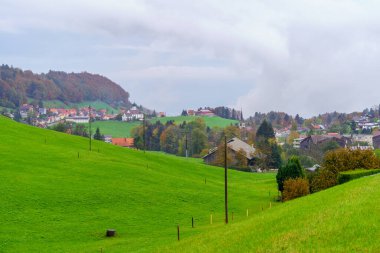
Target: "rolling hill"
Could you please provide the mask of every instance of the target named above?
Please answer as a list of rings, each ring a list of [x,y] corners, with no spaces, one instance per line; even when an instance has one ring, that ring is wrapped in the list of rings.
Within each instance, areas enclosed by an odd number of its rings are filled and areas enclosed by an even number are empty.
[[[90,153],[88,139],[33,127],[15,122],[0,116],[0,221],[0,252],[100,252],[100,248],[104,252],[150,252],[176,241],[176,225],[181,224],[181,237],[185,239],[223,225],[224,190],[223,186],[224,174],[220,168],[203,165],[201,160],[183,158],[157,153],[125,149],[101,142],[93,141],[92,151]],[[275,174],[253,174],[234,171],[229,171],[229,208],[234,214],[234,222],[246,220],[246,208],[252,217],[262,209],[267,210],[271,201],[276,206],[274,200],[276,193]],[[109,228],[115,228],[118,235],[114,238],[105,238],[105,230]],[[191,228],[191,217],[195,218],[195,228]],[[213,225],[209,224],[210,214],[213,214]]]
[[[229,196],[230,224],[223,225],[223,169],[203,165],[200,160],[183,158],[157,153],[125,149],[95,141],[90,152],[87,139],[32,127],[0,117],[0,221],[0,252],[101,252],[199,252],[380,252],[380,243],[377,239],[380,235],[380,209],[378,202],[380,195],[380,175],[366,177],[343,184],[315,194],[281,204],[274,201],[276,194],[275,174],[257,174],[229,171]],[[116,229],[117,237],[105,238],[105,231],[108,227]],[[176,227],[179,223],[181,230],[181,241],[177,242]],[[195,228],[191,228],[191,217],[195,218]],[[214,216],[210,225],[210,214]],[[248,208],[250,217],[245,216]]]

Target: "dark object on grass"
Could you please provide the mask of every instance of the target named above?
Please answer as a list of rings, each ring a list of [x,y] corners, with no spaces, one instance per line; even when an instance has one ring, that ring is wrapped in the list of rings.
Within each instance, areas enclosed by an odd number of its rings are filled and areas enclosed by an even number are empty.
[[[111,237],[115,236],[116,232],[114,229],[107,229],[106,234],[107,237]]]

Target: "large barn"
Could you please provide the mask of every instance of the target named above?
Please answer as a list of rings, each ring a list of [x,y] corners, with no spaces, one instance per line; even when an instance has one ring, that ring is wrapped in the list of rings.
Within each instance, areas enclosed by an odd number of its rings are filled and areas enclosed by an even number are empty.
[[[247,160],[247,169],[251,166],[253,166],[256,159],[255,155],[256,149],[238,138],[234,137],[227,142],[228,151],[232,158],[233,163],[228,165],[228,166],[233,168],[236,164],[238,159],[237,158],[238,153],[242,153],[245,157]],[[209,150],[209,153],[203,157],[204,162],[208,164],[212,164],[215,162],[217,155],[218,148],[216,147],[214,148]]]

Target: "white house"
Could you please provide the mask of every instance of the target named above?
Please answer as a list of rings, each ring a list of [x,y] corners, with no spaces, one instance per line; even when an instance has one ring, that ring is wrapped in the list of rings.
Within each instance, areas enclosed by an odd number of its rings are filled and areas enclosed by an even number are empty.
[[[144,114],[139,111],[134,105],[133,107],[125,112],[122,116],[122,121],[142,120],[143,120],[144,116]]]

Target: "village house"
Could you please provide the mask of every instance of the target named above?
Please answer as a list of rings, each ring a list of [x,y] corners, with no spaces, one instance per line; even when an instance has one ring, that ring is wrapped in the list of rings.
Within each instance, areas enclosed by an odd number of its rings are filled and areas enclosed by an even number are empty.
[[[374,133],[372,138],[373,146],[376,149],[380,149],[380,131],[378,131]]]
[[[334,141],[341,147],[345,147],[351,144],[351,140],[350,139],[336,133],[330,133],[326,135],[311,135],[303,139],[300,143],[300,149],[306,150],[312,148],[312,146],[316,146],[324,144],[329,142]]]
[[[123,147],[133,148],[134,146],[134,138],[112,138],[112,144],[115,145]]]
[[[195,116],[195,111],[191,109],[190,109],[188,110],[187,111],[187,115],[190,116]]]
[[[239,152],[242,152],[245,157],[247,160],[248,167],[253,166],[256,159],[255,154],[255,148],[248,144],[238,138],[234,137],[227,142],[228,152],[230,152],[233,161],[231,165],[230,163],[228,166],[233,168],[235,164],[236,166],[237,160],[237,156]],[[217,157],[217,153],[218,149],[217,147],[214,148],[209,150],[209,153],[203,157],[204,162],[207,164],[213,164],[215,161]]]
[[[38,108],[38,113],[41,115],[46,115],[47,113],[47,109],[42,107]]]
[[[65,118],[66,122],[71,122],[79,124],[84,123],[89,123],[90,118],[87,116],[75,116],[71,117],[67,117]]]
[[[104,142],[108,143],[112,143],[112,136],[110,135],[104,135]]]
[[[197,116],[205,116],[212,117],[216,115],[211,111],[207,109],[200,109],[202,110],[198,110],[196,113]]]
[[[128,121],[139,120],[143,120],[144,118],[144,114],[139,111],[136,106],[133,106],[133,107],[125,112],[122,116],[122,121]]]

